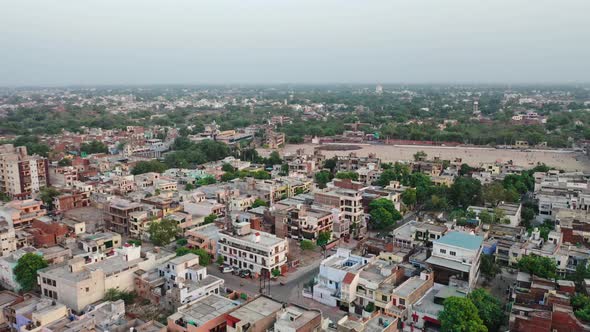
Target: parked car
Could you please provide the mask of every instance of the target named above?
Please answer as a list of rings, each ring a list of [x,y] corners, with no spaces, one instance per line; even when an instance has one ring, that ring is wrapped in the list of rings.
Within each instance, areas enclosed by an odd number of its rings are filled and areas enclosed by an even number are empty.
[[[252,274],[250,270],[244,269],[239,272],[239,276],[243,278],[251,277]]]
[[[233,269],[232,267],[227,265],[224,265],[220,267],[221,272],[224,273],[232,273],[234,271],[234,267]]]
[[[231,273],[234,275],[239,275],[240,271],[240,269],[236,267],[232,267],[232,269]]]

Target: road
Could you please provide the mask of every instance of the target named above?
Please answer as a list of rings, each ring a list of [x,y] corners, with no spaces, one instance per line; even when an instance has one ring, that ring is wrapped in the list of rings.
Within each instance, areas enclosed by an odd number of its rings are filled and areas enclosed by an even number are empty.
[[[283,281],[284,285],[280,285],[280,281],[270,281],[270,292],[268,295],[277,300],[284,303],[291,303],[310,308],[321,310],[324,317],[329,317],[334,323],[347,314],[337,308],[329,307],[317,302],[302,296],[303,285],[308,282],[318,274],[320,260],[316,262],[291,273],[288,279],[278,279]],[[212,265],[208,267],[208,273],[221,278],[225,280],[225,287],[239,292],[243,292],[252,297],[260,294],[260,280],[256,279],[247,279],[241,278],[230,273],[222,273],[216,266]]]

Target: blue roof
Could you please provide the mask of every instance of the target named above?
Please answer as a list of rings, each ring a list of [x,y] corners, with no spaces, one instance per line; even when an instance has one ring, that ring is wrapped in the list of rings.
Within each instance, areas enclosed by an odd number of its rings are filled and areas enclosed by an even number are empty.
[[[432,242],[434,242],[454,246],[471,250],[478,250],[483,242],[483,237],[469,234],[461,232],[450,232],[445,235],[439,239]]]

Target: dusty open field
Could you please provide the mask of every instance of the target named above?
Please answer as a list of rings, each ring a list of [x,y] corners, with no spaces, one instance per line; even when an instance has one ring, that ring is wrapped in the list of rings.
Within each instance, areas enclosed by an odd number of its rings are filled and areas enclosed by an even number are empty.
[[[550,166],[569,171],[586,171],[590,170],[590,163],[589,158],[581,154],[570,151],[546,150],[536,150],[526,151],[501,149],[478,147],[443,147],[421,146],[356,144],[362,149],[347,151],[322,151],[328,158],[337,155],[346,155],[353,151],[360,156],[366,156],[370,153],[374,153],[380,158],[385,161],[392,162],[403,160],[412,160],[414,154],[418,151],[425,151],[430,159],[436,155],[442,159],[452,160],[456,158],[462,158],[463,162],[474,165],[499,161],[504,162],[511,160],[517,165],[525,167],[532,167],[538,163],[544,163]],[[288,153],[292,153],[301,148],[305,149],[306,153],[312,153],[314,148],[319,145],[309,144],[299,144],[295,145],[288,145],[284,148],[279,150],[280,154]],[[264,156],[268,155],[271,150],[265,149],[260,149],[259,152]]]

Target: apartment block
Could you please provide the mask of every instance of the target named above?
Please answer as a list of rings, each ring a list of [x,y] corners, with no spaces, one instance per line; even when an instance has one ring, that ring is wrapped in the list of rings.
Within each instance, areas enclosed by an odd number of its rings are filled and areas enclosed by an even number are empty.
[[[0,145],[0,192],[7,194],[9,197],[20,200],[24,199],[31,198],[33,193],[39,192],[40,188],[49,186],[49,181],[48,162],[46,158],[35,155],[29,155],[25,146],[15,147],[11,144]]]
[[[362,202],[362,194],[360,191],[345,189],[337,189],[339,188],[324,192],[317,192],[315,195],[315,203],[340,209],[341,213],[341,220],[338,221],[338,232],[340,237],[345,237],[349,235],[357,235],[362,234],[366,231],[366,227]],[[342,227],[345,223],[349,225],[349,229],[347,230]]]
[[[248,269],[257,274],[264,274],[269,275],[273,270],[277,269],[284,273],[287,267],[288,241],[271,234],[259,231],[252,231],[248,222],[234,223],[233,228],[233,232],[223,231],[219,234],[218,249],[219,254],[223,255],[226,264],[243,269]]]
[[[132,217],[131,216],[133,212],[141,211],[145,208],[141,204],[124,199],[115,198],[105,205],[104,217],[106,223],[106,227],[115,232],[126,235],[130,235],[130,225]]]

